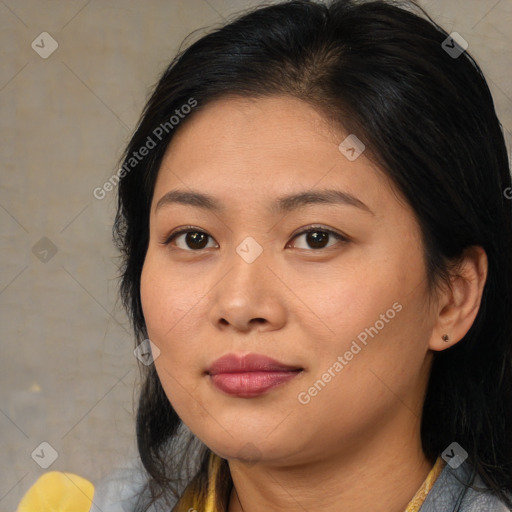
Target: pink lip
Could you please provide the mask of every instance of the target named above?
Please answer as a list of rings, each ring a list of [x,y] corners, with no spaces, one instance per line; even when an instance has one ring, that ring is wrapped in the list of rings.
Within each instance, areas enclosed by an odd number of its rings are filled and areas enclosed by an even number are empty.
[[[263,355],[257,354],[238,355],[234,354],[228,354],[215,361],[206,372],[209,376],[212,383],[219,389],[228,394],[243,397],[252,397],[257,396],[271,389],[292,379],[300,373],[304,368],[287,365]]]

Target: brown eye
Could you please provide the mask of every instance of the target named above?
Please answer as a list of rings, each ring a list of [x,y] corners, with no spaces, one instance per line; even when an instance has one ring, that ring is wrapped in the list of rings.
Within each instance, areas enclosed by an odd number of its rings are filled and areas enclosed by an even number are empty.
[[[316,249],[320,248],[324,248],[328,242],[330,234],[325,232],[319,231],[311,231],[306,234],[306,243],[311,247]]]
[[[305,247],[297,247],[300,249],[314,249],[319,250],[328,248],[336,244],[327,245],[331,238],[335,239],[342,242],[348,242],[347,238],[337,233],[327,229],[313,228],[315,229],[309,229],[300,233],[293,238],[296,239],[302,236],[305,236],[305,243],[308,245]]]
[[[195,251],[203,249],[207,246],[208,238],[212,238],[208,234],[202,231],[196,230],[187,229],[183,229],[171,235],[167,241],[166,240],[166,245],[172,242],[181,238],[183,241],[181,246],[177,243],[173,244],[179,248],[184,250]]]

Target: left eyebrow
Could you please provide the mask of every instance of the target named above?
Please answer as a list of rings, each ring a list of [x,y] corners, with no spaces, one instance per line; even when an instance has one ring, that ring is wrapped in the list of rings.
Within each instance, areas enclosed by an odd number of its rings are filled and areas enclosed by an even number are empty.
[[[303,206],[314,204],[341,204],[355,207],[374,215],[374,214],[368,206],[356,197],[349,193],[334,189],[323,189],[325,190],[303,192],[278,198],[275,206],[271,209],[277,213],[289,212]]]
[[[374,215],[370,208],[360,200],[351,194],[335,189],[326,189],[317,191],[307,191],[279,197],[274,204],[268,209],[271,213],[276,214],[288,212],[295,210],[301,207],[313,204],[341,204],[355,207]],[[225,206],[216,198],[210,195],[196,191],[189,191],[176,189],[168,192],[160,198],[155,207],[155,212],[166,205],[175,204],[182,204],[218,212],[225,211]]]

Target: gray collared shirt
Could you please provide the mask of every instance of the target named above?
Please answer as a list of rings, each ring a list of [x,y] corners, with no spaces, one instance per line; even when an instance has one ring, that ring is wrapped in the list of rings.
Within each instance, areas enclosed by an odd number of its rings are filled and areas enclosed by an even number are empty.
[[[420,512],[510,512],[510,509],[503,504],[495,495],[486,491],[487,487],[479,476],[477,475],[471,488],[467,486],[471,478],[471,468],[468,463],[464,463],[455,469],[447,464],[437,479],[427,496],[423,504],[420,508]]]

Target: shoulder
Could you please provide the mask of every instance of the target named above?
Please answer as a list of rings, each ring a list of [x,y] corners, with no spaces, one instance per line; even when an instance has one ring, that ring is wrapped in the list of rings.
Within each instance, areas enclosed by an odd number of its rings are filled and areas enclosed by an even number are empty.
[[[510,512],[511,509],[506,506],[500,499],[491,492],[479,476],[477,476],[472,487],[467,490],[463,499],[461,512],[478,512],[482,511],[497,512]]]
[[[148,481],[148,475],[142,464],[141,460],[138,457],[129,461],[128,465],[116,469],[98,483],[95,490],[90,511],[91,512],[139,512],[137,506],[140,500],[148,497],[147,483]],[[148,508],[144,508],[145,512],[168,512],[176,503],[177,499],[168,498],[164,499],[162,498]]]
[[[492,493],[484,483],[481,478],[477,475],[472,486],[467,486],[471,479],[471,468],[468,463],[463,463],[462,465],[454,469],[447,464],[444,468],[428,495],[419,512],[459,511],[457,512],[510,512],[510,510],[499,498]]]
[[[148,476],[139,459],[134,459],[128,463],[125,467],[118,468],[112,472],[97,484],[93,498],[90,512],[135,512],[137,503],[145,491]],[[161,509],[154,505],[148,509],[148,512],[159,512]]]

